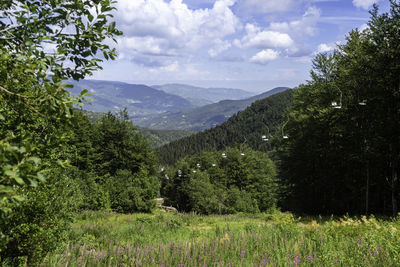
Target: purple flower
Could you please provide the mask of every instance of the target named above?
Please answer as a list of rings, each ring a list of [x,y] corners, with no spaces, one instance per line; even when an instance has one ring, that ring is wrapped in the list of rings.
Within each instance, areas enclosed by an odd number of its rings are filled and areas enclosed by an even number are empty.
[[[308,256],[307,254],[307,262],[312,263],[313,261],[313,255],[309,254]]]
[[[301,263],[301,256],[297,255],[296,255],[293,261],[293,264],[296,265],[294,266],[301,265],[302,261]]]

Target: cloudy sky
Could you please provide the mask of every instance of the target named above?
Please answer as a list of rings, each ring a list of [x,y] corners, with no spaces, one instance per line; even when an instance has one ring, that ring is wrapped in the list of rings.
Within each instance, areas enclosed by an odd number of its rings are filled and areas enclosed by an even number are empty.
[[[210,87],[220,86],[245,89],[249,91],[262,92],[277,86],[288,86],[293,87],[308,80],[311,60],[316,53],[331,51],[337,43],[343,43],[348,32],[354,28],[364,29],[369,18],[368,9],[377,2],[382,10],[388,10],[389,0],[118,0],[116,6],[118,10],[114,15],[119,29],[125,34],[118,38],[118,60],[104,63],[104,70],[94,74],[94,79],[126,81],[134,83],[144,83],[150,85],[172,82],[177,82]]]

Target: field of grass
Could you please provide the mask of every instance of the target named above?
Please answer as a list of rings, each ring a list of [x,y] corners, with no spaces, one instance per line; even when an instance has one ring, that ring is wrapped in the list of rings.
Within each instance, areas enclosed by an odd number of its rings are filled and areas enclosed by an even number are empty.
[[[70,237],[70,242],[66,248],[47,256],[42,266],[211,266],[378,266],[400,266],[400,216],[396,219],[380,220],[373,217],[325,219],[319,218],[295,218],[292,214],[276,212],[270,214],[211,216],[201,216],[193,214],[177,214],[158,211],[153,214],[137,214],[127,215],[99,212],[86,212],[78,215]]]

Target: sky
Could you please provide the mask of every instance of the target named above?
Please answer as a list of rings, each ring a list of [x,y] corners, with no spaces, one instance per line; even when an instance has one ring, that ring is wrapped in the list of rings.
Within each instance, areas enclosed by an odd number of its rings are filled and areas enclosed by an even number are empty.
[[[117,60],[104,62],[102,71],[97,71],[91,79],[110,80],[151,85],[170,83],[180,83],[208,87],[223,87],[238,88],[253,92],[263,92],[279,86],[295,87],[309,79],[312,59],[318,53],[331,51],[339,44],[345,43],[345,36],[353,29],[364,29],[369,19],[368,11],[376,2],[382,11],[388,11],[389,0],[117,0],[114,16],[118,28],[124,32],[123,36],[118,37],[116,46],[118,55]]]

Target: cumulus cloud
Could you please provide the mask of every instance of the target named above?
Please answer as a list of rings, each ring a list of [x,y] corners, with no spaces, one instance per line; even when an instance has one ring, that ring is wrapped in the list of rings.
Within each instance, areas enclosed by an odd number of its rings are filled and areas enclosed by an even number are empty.
[[[323,43],[321,43],[317,48],[316,54],[321,53],[326,53],[334,50],[334,46],[332,45],[327,44]]]
[[[288,22],[274,22],[270,23],[269,29],[275,31],[284,32],[282,33],[287,33],[297,38],[302,38],[306,36],[312,36],[316,34],[317,30],[316,25],[321,15],[321,11],[317,8],[311,5],[303,15],[301,19]]]
[[[271,49],[267,49],[263,50],[258,53],[251,58],[250,61],[251,62],[264,65],[278,58],[279,56],[279,52],[276,51]]]
[[[209,49],[208,52],[210,56],[210,57],[214,58],[220,54],[221,53],[227,50],[231,47],[231,43],[229,41],[225,41],[218,39],[217,39],[213,48]]]
[[[241,48],[257,48],[261,49],[272,48],[285,48],[289,47],[293,45],[293,41],[288,34],[275,31],[264,30],[257,26],[249,23],[245,27],[246,31],[246,35],[240,40],[235,39],[234,44]]]
[[[189,9],[187,5],[180,0],[118,0],[117,5],[116,17],[120,29],[124,32],[124,36],[118,39],[119,49],[125,57],[141,55],[154,56],[179,56],[183,54],[195,51],[201,47],[208,46],[215,44],[215,47],[210,48],[210,53],[215,55],[229,48],[223,38],[235,33],[237,29],[241,27],[239,19],[233,13],[230,8],[234,5],[234,0],[217,0],[211,9]],[[210,40],[217,40],[211,44]]]
[[[367,10],[368,9],[375,3],[379,2],[381,0],[353,0],[352,2],[355,7],[362,8]]]

